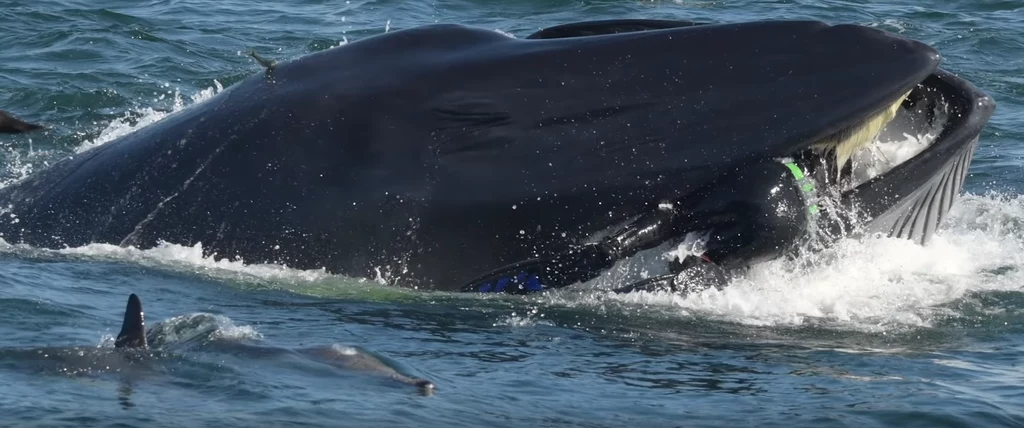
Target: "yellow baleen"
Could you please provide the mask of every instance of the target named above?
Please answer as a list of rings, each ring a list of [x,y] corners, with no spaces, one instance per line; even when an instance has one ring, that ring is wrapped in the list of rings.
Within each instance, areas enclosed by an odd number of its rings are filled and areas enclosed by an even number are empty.
[[[812,145],[812,148],[822,153],[834,152],[837,173],[842,170],[844,165],[855,153],[874,142],[881,131],[895,116],[903,100],[909,95],[909,91],[887,108],[876,113],[859,124],[845,128]]]

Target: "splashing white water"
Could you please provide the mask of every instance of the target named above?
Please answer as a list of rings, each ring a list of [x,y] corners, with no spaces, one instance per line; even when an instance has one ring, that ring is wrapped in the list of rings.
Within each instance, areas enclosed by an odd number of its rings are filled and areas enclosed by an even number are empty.
[[[133,247],[121,247],[116,245],[95,243],[79,247],[53,250],[58,253],[82,256],[86,258],[103,259],[126,260],[150,266],[155,266],[206,274],[214,277],[226,279],[254,279],[283,282],[309,282],[320,281],[334,276],[323,269],[313,270],[299,270],[273,264],[245,264],[244,261],[230,260],[213,256],[204,256],[201,243],[190,247],[162,242],[152,249],[141,250]]]
[[[852,173],[851,187],[857,186],[886,172],[918,155],[937,140],[948,120],[948,113],[944,106],[936,106],[932,112],[935,117],[934,122],[920,134],[916,135],[905,133],[890,136],[880,135],[872,144],[857,152],[851,157]]]
[[[218,80],[214,80],[214,86],[202,90],[188,97],[189,103],[184,99],[178,89],[159,96],[155,101],[161,101],[169,94],[174,100],[170,111],[164,111],[147,107],[125,113],[121,118],[115,119],[108,123],[95,139],[85,139],[74,149],[72,156],[103,145],[118,138],[136,131],[158,122],[170,115],[209,100],[225,89]],[[7,170],[0,182],[0,189],[26,178],[35,171],[47,168],[53,157],[52,151],[40,151],[31,149],[26,153],[16,149],[0,146],[0,150],[4,151],[4,166]]]
[[[903,20],[899,19],[888,18],[878,22],[869,22],[865,24],[866,26],[885,30],[901,34],[906,32],[908,28],[913,28],[913,25]]]
[[[515,35],[511,33],[501,29],[494,29],[494,31],[498,32],[498,33],[510,38],[515,39],[516,37]]]
[[[908,134],[904,134],[905,140],[898,142],[877,142],[860,151],[851,158],[852,164],[852,186],[856,186],[890,170],[896,166],[914,157],[933,143],[940,133],[941,129],[936,128],[921,136],[915,136]]]
[[[104,144],[118,138],[136,131],[159,121],[170,115],[206,101],[225,89],[219,81],[214,80],[214,86],[202,90],[190,96],[190,103],[186,103],[179,90],[175,89],[172,95],[174,100],[171,111],[162,111],[147,107],[140,110],[126,113],[122,118],[111,121],[101,132],[99,136],[91,140],[85,140],[75,149],[75,153],[81,153]],[[158,99],[164,99],[163,94]]]
[[[975,292],[990,290],[1021,290],[1024,242],[1024,205],[1020,197],[967,195],[956,204],[941,229],[925,247],[906,240],[876,236],[843,240],[827,250],[793,260],[777,260],[756,266],[722,290],[710,290],[685,297],[666,293],[638,293],[610,296],[597,292],[579,302],[567,302],[557,294],[552,297],[557,304],[603,305],[607,299],[624,303],[647,305],[664,312],[711,317],[752,325],[797,325],[826,322],[862,330],[884,330],[893,326],[927,326],[951,310],[940,307]],[[935,123],[919,135],[893,135],[877,141],[854,156],[854,182],[859,183],[870,179],[917,155],[935,141],[945,120],[945,112],[937,110]],[[614,270],[582,286],[602,290],[624,285],[645,276],[667,272],[665,260],[699,253],[700,239],[691,239],[676,248],[660,248],[643,257],[621,263]]]
[[[948,313],[941,306],[978,291],[1024,291],[1024,196],[966,195],[954,207],[944,227],[926,247],[906,240],[876,237],[843,240],[808,264],[808,259],[778,260],[760,265],[722,290],[711,290],[684,297],[661,293],[636,293],[628,295],[611,295],[602,291],[579,294],[552,294],[541,301],[558,306],[604,306],[608,299],[632,305],[645,305],[651,310],[682,316],[698,316],[752,325],[798,325],[825,322],[838,328],[872,331],[881,331],[900,326],[929,326],[936,318]],[[56,252],[94,258],[125,260],[187,271],[202,272],[218,278],[242,277],[284,283],[314,282],[338,277],[321,270],[303,271],[272,265],[246,265],[240,262],[203,257],[201,248],[164,244],[152,249],[141,250],[102,244],[93,244]],[[495,323],[500,326],[529,326],[546,323],[542,306],[539,312],[512,315]]]
[[[220,315],[199,312],[172,317],[151,326],[149,334],[158,337],[164,342],[184,342],[200,337],[206,339],[236,341],[253,340],[262,339],[262,335],[252,326],[244,325],[237,325],[230,318]]]
[[[254,327],[247,325],[238,325],[228,317],[221,315],[198,312],[189,314],[176,316],[155,323],[148,326],[147,338],[151,347],[158,348],[173,344],[184,344],[195,341],[217,340],[234,341],[238,342],[250,340],[259,340],[263,338],[262,334]],[[103,334],[97,347],[113,347],[116,339],[115,335]]]
[[[907,240],[877,237],[844,240],[813,259],[777,260],[759,265],[721,291],[713,289],[685,297],[663,293],[635,293],[627,295],[592,295],[579,302],[567,302],[556,295],[551,298],[559,304],[604,305],[604,299],[649,306],[670,313],[705,316],[751,325],[797,325],[826,321],[845,328],[874,331],[885,330],[894,326],[929,326],[936,318],[949,313],[939,307],[978,291],[1024,291],[1024,197],[965,195],[953,208],[943,228],[927,246],[921,246]]]
[[[37,168],[44,169],[49,166],[48,160],[52,155],[50,150],[39,151],[30,149],[27,153],[23,153],[19,150],[1,146],[6,158],[4,167],[7,169],[4,180],[0,180],[0,189],[31,175]]]
[[[826,323],[836,328],[879,332],[902,326],[931,326],[935,319],[951,313],[941,306],[965,297],[971,293],[989,291],[1024,291],[1024,196],[988,195],[965,195],[954,206],[945,224],[926,247],[907,240],[878,237],[843,240],[819,255],[791,260],[777,260],[759,265],[721,290],[712,289],[684,297],[662,293],[611,294],[605,291],[610,285],[622,285],[615,272],[578,287],[591,289],[584,293],[554,293],[541,297],[539,312],[515,314],[495,325],[521,327],[547,323],[543,313],[546,305],[605,308],[608,301],[628,304],[632,313],[637,305],[672,316],[696,316],[752,325],[797,325]],[[247,265],[242,262],[204,257],[201,245],[189,247],[164,243],[152,249],[142,250],[101,244],[51,251],[91,259],[125,260],[145,265],[204,274],[215,278],[264,281],[291,286],[325,281],[368,282],[372,280],[348,278],[321,270],[298,270],[276,265]],[[635,264],[665,263],[661,257],[631,260]]]
[[[555,324],[549,320],[545,319],[545,314],[541,312],[539,308],[535,307],[523,313],[513,312],[507,316],[501,318],[492,325],[496,327],[500,326],[513,327],[533,327],[539,325],[552,326]]]

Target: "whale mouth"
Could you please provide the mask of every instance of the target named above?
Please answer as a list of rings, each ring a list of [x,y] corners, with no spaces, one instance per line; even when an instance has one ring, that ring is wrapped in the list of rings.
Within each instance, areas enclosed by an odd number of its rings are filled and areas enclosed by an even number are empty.
[[[832,200],[827,204],[832,213],[814,224],[824,234],[816,237],[828,241],[849,237],[880,235],[911,240],[924,245],[941,225],[962,188],[982,129],[994,112],[995,101],[972,84],[942,69],[938,69],[894,103],[799,152],[810,175],[825,190],[816,194]],[[654,258],[692,261],[704,254],[714,230],[705,229],[687,233],[680,241],[645,252],[640,260]],[[617,292],[654,289],[663,289],[664,275],[640,275],[620,269],[627,276],[622,282],[636,281],[628,286],[619,288]],[[702,278],[682,281],[682,290],[691,290],[685,284],[698,284],[701,290],[708,286],[703,282],[720,283],[724,280]]]
[[[948,125],[950,105],[947,100],[940,98],[932,100],[925,99],[920,93],[914,93],[915,98],[909,96],[914,92],[910,92],[892,107],[891,114],[882,126],[875,130],[870,123],[864,133],[875,132],[858,147],[847,148],[846,157],[841,164],[845,165],[848,175],[842,182],[842,191],[848,191],[888,172],[920,154],[936,142],[943,128]],[[926,86],[921,85],[921,91],[929,90]]]
[[[912,90],[903,95],[896,101],[861,120],[812,143],[791,157],[799,160],[816,182],[838,193],[848,192],[872,179],[883,175],[897,166],[918,155],[934,142],[945,123],[949,107],[944,101],[929,103],[923,107],[921,96]]]
[[[929,78],[901,96],[897,100],[860,120],[810,144],[793,156],[801,160],[818,182],[841,192],[849,192],[870,181],[878,178],[920,155],[939,141],[946,127],[956,127],[958,123],[950,118],[950,114],[959,115],[963,113],[963,103],[974,99],[970,94],[956,93],[952,88],[936,86],[935,82],[939,77],[952,78],[945,72],[940,70]],[[971,141],[964,140],[950,142],[963,147]],[[991,100],[985,97],[980,100],[983,104]]]
[[[939,68],[888,109],[872,115],[841,135],[811,148],[811,175],[835,194],[841,206],[865,220],[863,231],[909,239],[924,245],[941,224],[963,186],[983,127],[994,112],[995,101],[968,81]],[[833,165],[842,165],[836,177]]]
[[[901,106],[907,99],[912,91],[908,91],[894,102],[854,124],[843,128],[820,140],[810,145],[810,150],[825,163],[830,166],[828,173],[837,180],[842,180],[844,170],[848,172],[853,163],[863,164],[866,160],[862,153],[876,147],[879,137],[901,110]],[[858,159],[854,162],[854,155],[858,155]]]

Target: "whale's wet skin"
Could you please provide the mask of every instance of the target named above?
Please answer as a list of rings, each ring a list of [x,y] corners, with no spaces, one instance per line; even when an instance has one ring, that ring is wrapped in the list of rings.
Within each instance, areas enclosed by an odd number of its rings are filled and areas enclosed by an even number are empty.
[[[0,236],[8,242],[55,249],[99,243],[146,249],[163,242],[188,246],[203,244],[208,255],[363,277],[384,269],[394,281],[424,288],[481,292],[526,292],[560,288],[591,279],[614,262],[702,230],[708,234],[699,262],[683,259],[675,272],[742,268],[790,253],[812,226],[842,235],[861,222],[846,220],[856,210],[874,231],[926,243],[958,196],[980,134],[996,106],[991,97],[967,81],[941,69],[939,52],[923,43],[865,26],[800,20],[716,24],[634,19],[562,24],[519,39],[485,29],[453,24],[421,26],[368,38],[280,64],[250,53],[265,69],[201,104],[49,167],[0,190]],[[939,108],[951,111],[935,142],[920,153],[852,189],[842,189],[853,157],[885,131],[912,132],[935,121],[930,113]],[[816,200],[834,189],[836,207]],[[611,231],[599,242],[587,242],[596,234]]]
[[[1024,240],[1019,154],[1024,135],[1022,88],[1024,45],[1016,4],[875,3],[857,8],[829,1],[788,5],[691,3],[493,4],[457,3],[243,4],[228,2],[204,4],[81,6],[58,2],[5,8],[0,36],[0,110],[46,129],[1,136],[5,190],[70,156],[85,162],[95,148],[111,151],[117,138],[151,131],[227,100],[244,105],[234,84],[267,76],[249,50],[276,62],[277,85],[287,85],[287,65],[317,51],[437,22],[457,22],[525,39],[545,27],[588,20],[650,18],[716,23],[786,18],[860,24],[922,41],[942,54],[940,68],[983,90],[999,105],[965,160],[924,185],[917,216],[886,218],[911,239],[860,234],[792,257],[779,257],[730,274],[726,286],[683,295],[663,292],[609,293],[613,289],[666,272],[671,257],[704,245],[695,235],[641,252],[572,287],[526,296],[494,296],[426,290],[397,264],[373,262],[368,275],[348,275],[314,265],[289,267],[272,259],[235,260],[215,243],[150,239],[164,220],[148,205],[139,219],[109,227],[127,229],[119,238],[52,245],[13,238],[3,243],[0,261],[0,419],[4,425],[130,425],[581,426],[861,425],[1010,426],[1022,423],[1019,364],[1024,357],[1024,295],[1020,273]],[[843,190],[869,183],[941,145],[969,110],[946,90],[909,94],[884,131],[853,157]],[[133,292],[146,302],[147,349],[115,349],[126,297]],[[449,289],[486,269],[469,265],[515,246],[482,246],[478,236],[467,258],[444,263],[464,279],[445,283]],[[179,170],[159,161],[133,166],[178,192],[203,163]],[[347,62],[323,78],[343,81],[362,65],[380,67],[375,79],[402,72],[380,66],[380,60]],[[5,237],[30,235],[37,214],[5,218]],[[242,211],[212,226],[257,224],[268,219]],[[256,169],[269,178],[283,173],[287,150]],[[113,159],[86,181],[124,172],[130,161]],[[147,195],[169,211],[184,199],[185,192]],[[90,202],[109,211],[138,194],[109,200],[101,192]],[[437,388],[429,395],[390,372],[431,381]],[[525,219],[553,215],[526,204],[508,204]],[[445,238],[453,244],[474,228],[460,219]],[[478,148],[463,144],[451,154],[467,165]],[[101,221],[118,217],[54,215],[55,221]],[[349,243],[353,253],[378,251],[366,240]],[[520,75],[512,62],[487,76]],[[228,192],[205,197],[237,202],[246,196]],[[786,115],[807,106],[781,105],[775,113]],[[967,191],[944,211],[947,193]],[[138,246],[120,244],[137,229]],[[326,218],[342,218],[338,209],[318,212]],[[524,77],[554,71],[532,66]],[[475,212],[468,218],[498,218],[489,212]],[[59,211],[76,204],[50,204]],[[926,225],[941,215],[939,228]],[[927,233],[926,246],[913,242]],[[908,171],[899,181],[918,179]]]

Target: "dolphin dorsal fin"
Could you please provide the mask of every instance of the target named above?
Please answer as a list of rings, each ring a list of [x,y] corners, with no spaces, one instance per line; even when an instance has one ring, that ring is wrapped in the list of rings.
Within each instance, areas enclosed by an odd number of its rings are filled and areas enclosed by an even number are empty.
[[[29,132],[34,130],[43,129],[41,125],[25,122],[14,117],[6,112],[0,110],[0,133],[20,133]]]
[[[115,348],[146,348],[147,344],[144,321],[144,316],[141,302],[138,296],[134,293],[129,296],[121,330],[116,339],[115,344]]]

